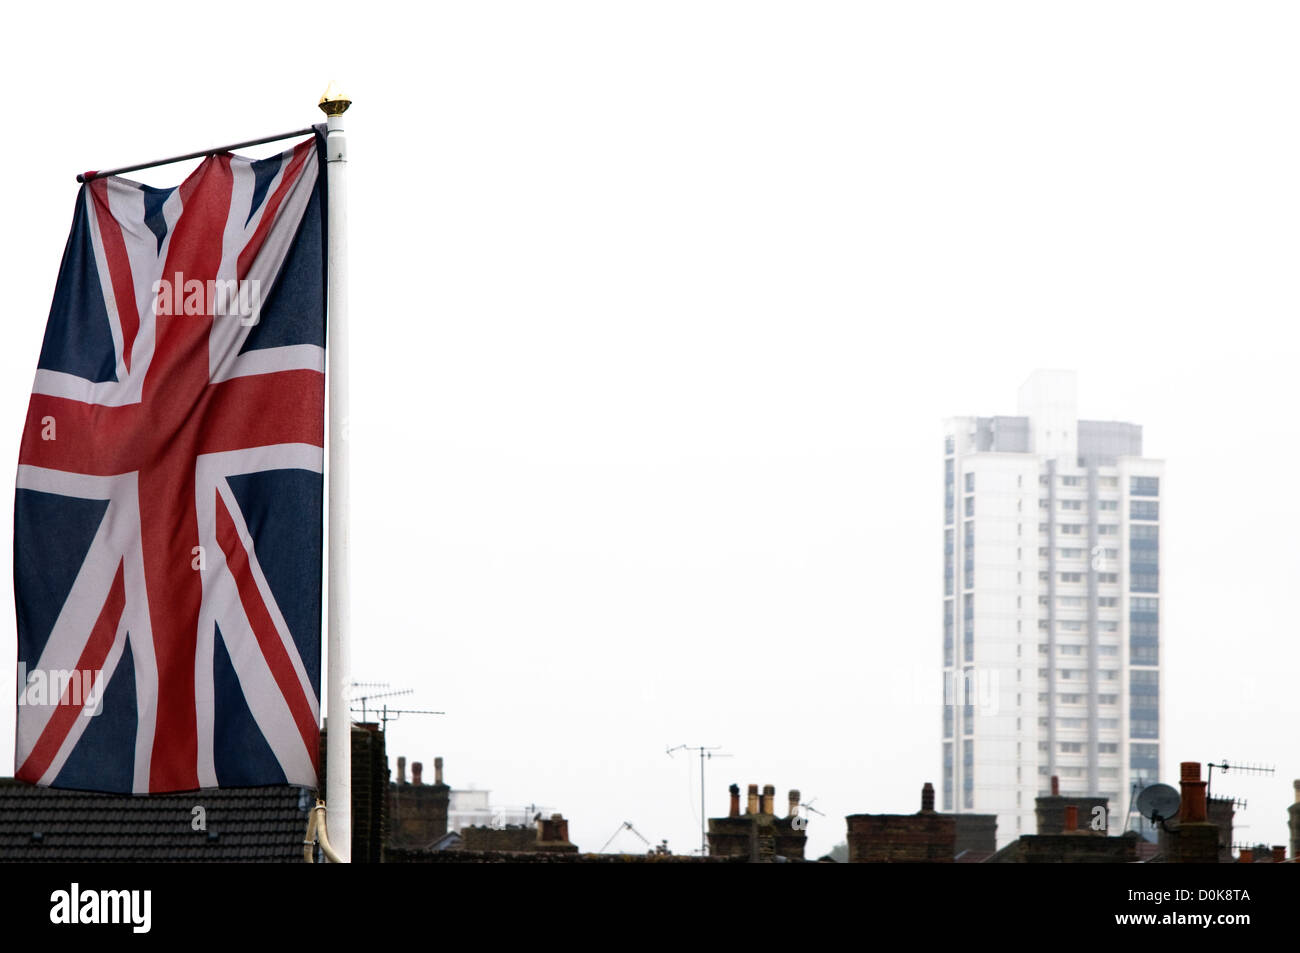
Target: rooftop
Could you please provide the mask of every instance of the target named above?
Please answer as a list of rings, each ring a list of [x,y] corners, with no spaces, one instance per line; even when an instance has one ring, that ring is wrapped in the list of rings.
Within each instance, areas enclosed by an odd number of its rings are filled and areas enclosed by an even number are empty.
[[[309,808],[314,802],[308,789],[288,785],[254,788],[226,788],[147,796],[113,795],[38,787],[10,778],[0,779],[0,862],[112,862],[135,861],[198,862],[303,862],[302,846]]]

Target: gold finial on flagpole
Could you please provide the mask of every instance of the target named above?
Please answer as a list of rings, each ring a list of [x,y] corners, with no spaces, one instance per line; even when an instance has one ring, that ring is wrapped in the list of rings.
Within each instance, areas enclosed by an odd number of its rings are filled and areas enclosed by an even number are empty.
[[[351,100],[346,97],[335,81],[331,80],[318,105],[321,110],[328,116],[336,116],[341,115],[351,106]]]

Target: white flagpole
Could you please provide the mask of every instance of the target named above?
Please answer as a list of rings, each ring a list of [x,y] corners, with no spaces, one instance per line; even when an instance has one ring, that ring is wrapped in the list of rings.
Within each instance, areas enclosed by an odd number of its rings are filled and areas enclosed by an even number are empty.
[[[348,412],[348,372],[346,190],[346,142],[342,118],[351,102],[331,83],[319,105],[327,117],[326,151],[328,200],[328,307],[327,330],[329,448],[327,466],[329,489],[328,514],[328,673],[327,794],[330,841],[343,862],[351,862],[352,826],[350,684],[350,566]]]

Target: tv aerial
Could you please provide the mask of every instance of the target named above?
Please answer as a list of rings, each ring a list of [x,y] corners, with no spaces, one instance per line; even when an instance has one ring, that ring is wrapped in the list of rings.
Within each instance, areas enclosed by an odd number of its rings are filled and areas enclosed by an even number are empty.
[[[667,748],[666,753],[671,759],[678,750],[685,750],[697,752],[700,759],[700,796],[701,856],[708,856],[708,850],[706,832],[707,816],[705,810],[705,762],[714,758],[727,758],[733,755],[718,752],[721,746],[687,745],[683,744]]]
[[[381,706],[369,704],[374,700],[379,699],[413,694],[413,689],[406,689],[390,690],[387,682],[374,683],[354,682],[353,689],[362,688],[362,693],[353,695],[351,700],[354,704],[353,711],[356,711],[355,703],[360,702],[361,721],[366,721],[369,709],[373,708],[377,709]]]
[[[1230,762],[1225,759],[1221,763],[1207,762],[1207,799],[1210,795],[1214,770],[1218,769],[1222,773],[1235,772],[1248,775],[1271,775],[1275,773],[1275,767],[1257,764],[1243,764]]]
[[[1181,800],[1179,792],[1171,786],[1163,783],[1157,783],[1148,786],[1141,791],[1137,798],[1137,809],[1140,814],[1154,825],[1158,825],[1166,830],[1165,822],[1175,816],[1179,811]]]
[[[414,693],[413,689],[389,690],[389,682],[367,682],[353,681],[352,688],[361,690],[361,694],[354,694],[352,698],[352,713],[359,711],[355,703],[360,702],[361,721],[366,721],[368,716],[372,711],[379,719],[385,732],[388,722],[397,720],[403,714],[432,715],[442,715],[446,712],[420,709],[403,709],[389,708],[386,702],[381,705],[371,703],[379,699],[410,695]]]
[[[667,841],[663,840],[659,845],[654,845],[629,821],[625,821],[613,834],[601,849],[599,853],[603,854],[618,835],[625,830],[629,830],[645,843],[649,849],[648,853],[667,855],[669,852],[667,848]]]
[[[813,806],[816,802],[819,799],[815,797],[806,801],[801,801],[799,807],[823,817],[827,815],[822,811]]]

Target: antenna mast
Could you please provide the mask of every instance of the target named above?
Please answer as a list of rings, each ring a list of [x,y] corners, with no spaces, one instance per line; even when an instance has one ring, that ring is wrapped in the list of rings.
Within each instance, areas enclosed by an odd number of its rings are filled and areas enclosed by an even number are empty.
[[[665,749],[668,756],[672,757],[675,752],[681,750],[695,751],[699,753],[700,763],[700,814],[701,836],[701,856],[708,856],[706,829],[705,794],[705,760],[717,757],[731,757],[731,754],[717,754],[721,746],[692,746],[683,744]]]

